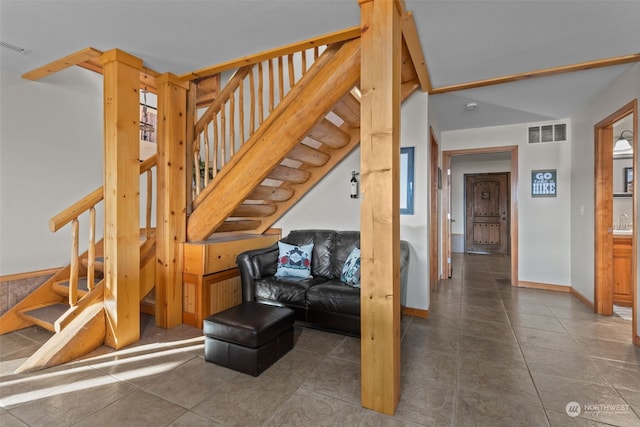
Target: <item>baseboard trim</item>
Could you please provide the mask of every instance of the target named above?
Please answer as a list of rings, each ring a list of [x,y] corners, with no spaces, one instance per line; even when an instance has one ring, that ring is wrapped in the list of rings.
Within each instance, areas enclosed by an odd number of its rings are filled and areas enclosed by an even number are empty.
[[[58,273],[63,267],[57,267],[53,268],[35,271],[19,273],[12,274],[0,276],[0,283],[11,281],[22,280],[47,275]]]
[[[522,281],[518,281],[517,287],[521,287],[528,288],[544,290],[569,293],[571,292],[571,287],[564,285],[550,284],[534,282]]]
[[[590,301],[583,295],[572,287],[571,288],[570,293],[577,299],[591,309],[594,310],[594,304]]]
[[[402,314],[409,316],[422,318],[426,319],[429,315],[429,311],[427,310],[413,308],[407,307],[402,307]]]
[[[594,306],[592,302],[574,288],[570,286],[550,284],[541,283],[533,282],[519,281],[517,287],[522,287],[526,288],[539,289],[553,291],[567,293],[569,293],[577,299],[582,303],[588,307],[593,310]]]

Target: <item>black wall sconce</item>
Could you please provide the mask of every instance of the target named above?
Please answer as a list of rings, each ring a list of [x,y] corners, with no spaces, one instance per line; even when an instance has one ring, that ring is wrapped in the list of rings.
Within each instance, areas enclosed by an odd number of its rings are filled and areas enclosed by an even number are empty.
[[[360,174],[355,171],[352,171],[352,176],[350,182],[350,197],[353,198],[358,198],[359,189],[358,186],[358,181],[356,177],[356,176]]]

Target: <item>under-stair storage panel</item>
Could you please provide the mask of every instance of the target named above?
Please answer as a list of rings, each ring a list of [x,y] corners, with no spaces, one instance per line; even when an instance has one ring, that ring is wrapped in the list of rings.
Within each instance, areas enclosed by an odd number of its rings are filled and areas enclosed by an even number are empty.
[[[256,249],[270,246],[279,240],[281,235],[280,230],[271,230],[265,235],[246,234],[221,236],[198,242],[188,242],[183,244],[184,267],[183,276],[183,323],[200,328],[204,319],[211,315],[241,303],[242,299],[241,281],[235,260],[237,255],[247,250]]]

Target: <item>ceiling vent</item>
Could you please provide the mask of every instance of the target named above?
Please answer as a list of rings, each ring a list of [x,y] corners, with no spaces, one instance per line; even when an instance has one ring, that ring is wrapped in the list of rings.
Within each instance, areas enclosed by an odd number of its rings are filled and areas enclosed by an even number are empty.
[[[547,124],[535,126],[528,126],[528,143],[531,144],[543,143],[564,142],[567,140],[567,127],[566,123],[560,123],[556,124]]]
[[[1,42],[0,40],[0,46],[19,53],[23,54],[27,53],[26,49],[23,48],[2,40]]]

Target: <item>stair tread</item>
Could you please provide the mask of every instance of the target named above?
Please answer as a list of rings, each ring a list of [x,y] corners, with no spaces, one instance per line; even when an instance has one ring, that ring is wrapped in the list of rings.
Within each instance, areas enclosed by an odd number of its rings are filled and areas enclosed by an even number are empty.
[[[62,316],[69,308],[68,304],[58,303],[55,303],[48,305],[29,310],[22,311],[22,314],[30,317],[35,318],[52,325],[56,322],[56,320]]]
[[[82,277],[78,278],[78,290],[85,291],[89,292],[88,285],[88,281],[86,277]],[[65,287],[69,288],[69,282],[67,279],[66,281],[62,281],[54,283],[58,286]],[[97,278],[94,278],[94,285],[96,285],[103,279],[95,277]]]

